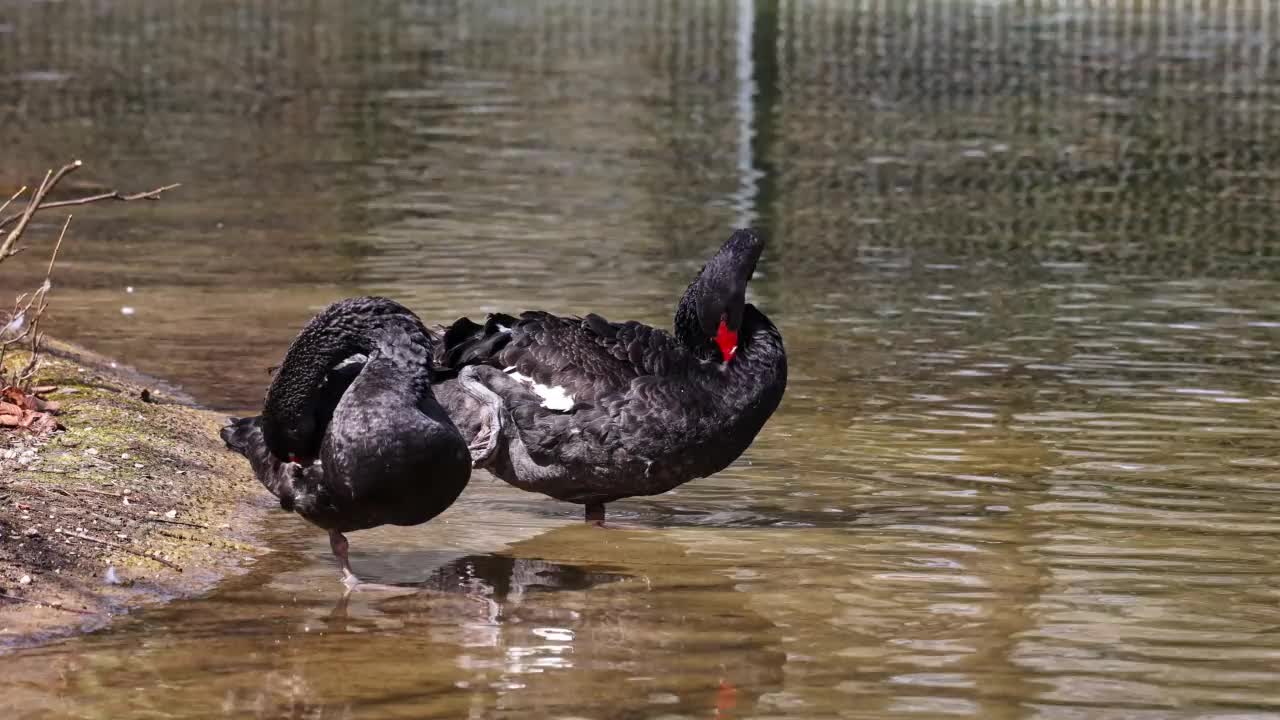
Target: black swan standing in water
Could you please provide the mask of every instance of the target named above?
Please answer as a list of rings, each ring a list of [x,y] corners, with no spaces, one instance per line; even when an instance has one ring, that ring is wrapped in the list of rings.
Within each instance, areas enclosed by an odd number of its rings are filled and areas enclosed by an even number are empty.
[[[674,320],[674,334],[635,322],[612,323],[599,316],[560,317],[544,312],[525,312],[519,318],[492,314],[483,327],[463,317],[448,328],[435,358],[458,377],[440,386],[440,399],[464,433],[474,439],[476,464],[518,488],[585,505],[586,521],[604,524],[606,503],[631,496],[660,494],[695,478],[708,476],[727,467],[748,447],[781,400],[786,385],[787,364],[781,335],[771,321],[745,299],[745,291],[765,243],[751,230],[737,230],[702,269],[679,301]]]
[[[335,302],[311,320],[292,343],[268,390],[261,416],[233,420],[220,433],[227,446],[248,458],[258,479],[278,498],[282,507],[329,531],[331,548],[341,564],[344,584],[351,588],[359,582],[350,569],[344,533],[386,524],[414,525],[426,522],[450,506],[468,483],[472,462],[466,442],[432,393],[434,340],[416,316],[401,305],[383,298],[363,297]]]

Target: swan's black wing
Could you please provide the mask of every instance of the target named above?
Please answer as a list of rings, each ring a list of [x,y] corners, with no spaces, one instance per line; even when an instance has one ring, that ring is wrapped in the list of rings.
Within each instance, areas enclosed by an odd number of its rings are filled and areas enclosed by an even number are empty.
[[[696,362],[671,334],[637,322],[612,323],[594,313],[583,317],[562,317],[539,311],[524,312],[519,318],[499,314],[491,315],[483,326],[464,318],[457,321],[444,333],[443,363],[452,368],[482,364],[527,378],[551,391],[571,398],[575,407],[595,404],[609,397],[629,392],[635,379],[646,376],[667,376],[679,373],[687,363]]]
[[[533,461],[550,468],[623,467],[658,457],[670,457],[677,449],[706,435],[717,417],[713,398],[692,380],[701,361],[695,358],[669,333],[635,322],[611,323],[598,316],[560,317],[542,312],[526,312],[518,319],[502,315],[491,316],[483,327],[464,318],[446,332],[445,362],[453,366],[478,365],[489,367],[481,382],[502,398]]]

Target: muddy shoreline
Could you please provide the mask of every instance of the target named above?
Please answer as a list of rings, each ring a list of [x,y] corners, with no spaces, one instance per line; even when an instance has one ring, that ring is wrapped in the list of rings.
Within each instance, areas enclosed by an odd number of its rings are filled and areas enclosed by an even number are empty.
[[[265,501],[244,460],[225,449],[217,434],[225,416],[196,407],[190,398],[171,387],[72,344],[51,341],[38,374],[38,384],[58,387],[48,396],[63,407],[58,418],[67,430],[38,439],[20,431],[0,431],[0,596],[0,653],[103,627],[116,616],[144,606],[208,591],[219,579],[239,572],[267,550],[255,541],[255,528]]]

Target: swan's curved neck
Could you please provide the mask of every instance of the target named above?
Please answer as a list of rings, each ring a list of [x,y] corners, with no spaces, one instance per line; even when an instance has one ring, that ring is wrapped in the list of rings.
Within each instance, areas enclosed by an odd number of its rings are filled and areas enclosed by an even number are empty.
[[[369,362],[388,363],[404,378],[406,392],[418,394],[429,386],[431,375],[432,339],[416,316],[396,303],[378,298],[360,298],[337,303],[313,318],[292,343],[268,390],[262,416],[264,440],[273,454],[283,459],[295,454],[314,459],[325,430],[327,404],[337,404],[332,388],[326,389],[326,381],[335,367],[354,355],[366,355]]]

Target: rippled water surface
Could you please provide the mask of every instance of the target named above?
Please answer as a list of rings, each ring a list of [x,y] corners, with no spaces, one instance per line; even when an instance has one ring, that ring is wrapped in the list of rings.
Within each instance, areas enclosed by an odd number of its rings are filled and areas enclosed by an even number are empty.
[[[317,530],[262,503],[264,530],[275,553],[208,596],[139,614],[104,632],[0,658],[0,703],[6,717],[589,718],[1280,718],[1280,280],[1277,196],[1280,14],[1263,2],[1121,3],[947,1],[756,2],[139,2],[0,2],[0,181],[7,187],[72,156],[84,158],[78,189],[185,184],[159,204],[80,209],[57,269],[52,330],[176,383],[207,406],[242,411],[259,402],[271,366],[304,320],[329,301],[356,293],[387,293],[431,321],[529,307],[667,324],[680,290],[733,225],[757,224],[771,241],[751,294],[784,331],[792,369],[787,398],[751,450],[729,470],[662,496],[611,504],[621,530],[582,528],[579,508],[510,489],[480,473],[455,508],[425,527],[355,533],[352,560],[368,578],[406,588],[342,598],[328,547]],[[21,262],[22,283],[38,281],[40,247]]]

